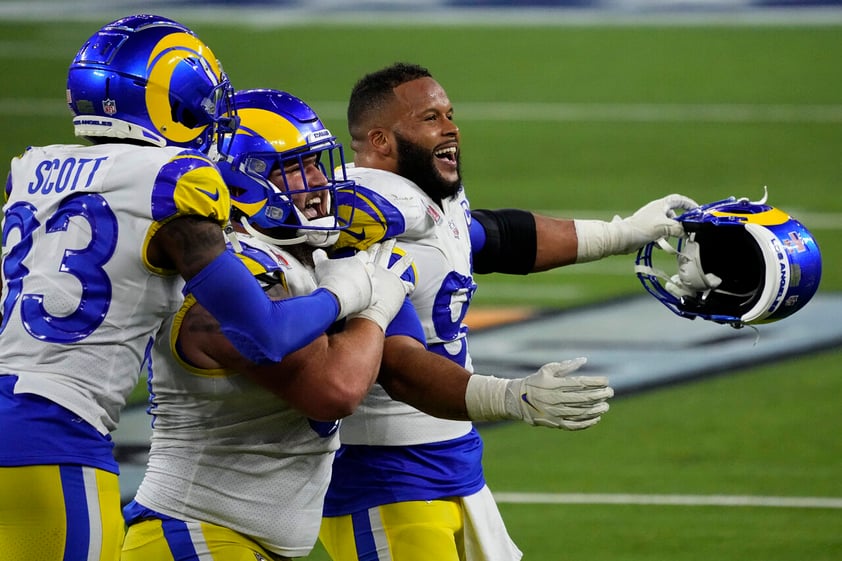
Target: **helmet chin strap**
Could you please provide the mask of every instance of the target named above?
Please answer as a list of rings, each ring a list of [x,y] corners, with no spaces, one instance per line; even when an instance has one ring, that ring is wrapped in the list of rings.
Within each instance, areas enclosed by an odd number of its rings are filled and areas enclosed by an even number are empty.
[[[768,198],[768,190],[767,186],[764,185],[763,190],[764,188],[764,194],[762,198],[758,201],[753,202],[753,204],[755,204],[764,205],[766,202]]]
[[[236,231],[233,226],[229,220],[224,229],[224,233],[227,239],[234,249],[235,253],[242,253],[243,249],[238,237]]]
[[[318,228],[301,228],[296,232],[300,236],[306,236],[306,244],[316,247],[323,248],[331,246],[335,244],[339,236],[339,232],[332,228],[336,227],[336,219],[332,216],[326,216],[319,218],[308,220],[296,207],[295,211],[298,215],[301,224]]]
[[[337,225],[337,220],[335,216],[325,216],[311,220],[306,217],[298,207],[294,206],[294,210],[302,227],[297,230],[297,236],[304,236],[307,244],[314,247],[323,248],[329,247],[335,244],[339,236],[339,232],[335,229]],[[324,196],[327,200],[326,204],[328,208],[332,207],[330,192],[325,190]]]
[[[684,291],[688,289],[694,292],[704,292],[716,289],[721,284],[722,279],[711,273],[704,273],[701,266],[699,245],[695,241],[695,234],[691,234],[686,240],[680,252],[676,251],[678,258],[678,276],[674,275],[671,279],[673,283],[682,286]]]
[[[297,245],[303,243],[313,247],[324,248],[334,245],[338,239],[339,233],[335,228],[338,222],[334,216],[324,216],[310,221],[293,203],[292,207],[297,216],[299,222],[303,227],[298,228],[295,237],[289,238],[275,238],[257,230],[248,221],[246,216],[241,216],[240,223],[246,231],[255,238],[266,243],[283,246]],[[325,194],[328,199],[328,205],[330,205],[330,193]]]
[[[700,291],[706,295],[711,291],[715,291],[722,281],[719,277],[711,273],[704,274],[700,261],[699,246],[694,240],[692,235],[686,239],[680,252],[665,239],[660,237],[656,242],[661,249],[667,253],[677,255],[679,273],[671,276],[657,268],[640,265],[635,266],[636,272],[654,276],[664,281],[664,289],[677,298],[696,297]]]
[[[339,236],[339,232],[330,230],[315,230],[299,229],[298,232],[299,236],[303,235],[306,239],[306,244],[314,247],[323,248],[329,247],[335,244]]]
[[[335,244],[338,238],[339,232],[330,230],[318,230],[298,229],[294,238],[276,238],[259,231],[250,224],[245,216],[240,217],[240,223],[247,233],[257,239],[266,243],[281,246],[297,245],[303,243],[313,247],[318,247],[320,248],[329,247]]]
[[[250,224],[245,216],[240,217],[240,223],[247,233],[248,233],[255,238],[266,243],[280,246],[289,245],[296,245],[307,241],[307,235],[298,235],[293,238],[284,238],[286,239],[275,238],[261,232],[256,229]]]

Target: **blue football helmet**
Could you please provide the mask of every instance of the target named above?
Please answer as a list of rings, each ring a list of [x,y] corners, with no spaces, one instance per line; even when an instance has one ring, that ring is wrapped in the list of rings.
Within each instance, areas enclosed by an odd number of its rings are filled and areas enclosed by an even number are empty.
[[[95,142],[102,137],[125,139],[157,146],[183,146],[207,152],[220,135],[231,134],[236,126],[236,115],[231,106],[233,89],[214,54],[190,29],[175,21],[157,15],[134,15],[109,23],[91,36],[78,52],[69,68],[67,84],[67,102],[74,116],[73,122],[76,135]]]
[[[646,245],[638,252],[635,271],[646,290],[679,316],[692,319],[698,317],[739,328],[745,325],[769,323],[788,317],[805,306],[817,291],[821,276],[821,254],[814,238],[804,225],[779,209],[765,204],[765,197],[758,202],[733,197],[698,207],[676,218],[683,224],[685,232],[675,248],[663,239]],[[678,273],[670,276],[653,266],[653,251],[657,248],[676,254]]]
[[[231,192],[232,218],[237,221],[252,235],[274,244],[285,245],[304,243],[318,247],[333,246],[341,230],[349,226],[351,220],[338,217],[335,193],[337,189],[354,191],[354,182],[347,179],[343,147],[323,124],[313,109],[300,99],[286,92],[268,89],[236,91],[234,103],[241,123],[235,134],[224,142],[223,148],[228,157],[218,159],[218,166]],[[315,178],[306,172],[314,164],[319,168]],[[274,171],[277,178],[274,183],[270,179]],[[294,203],[295,198],[300,201],[301,209]],[[294,186],[291,174],[297,174]]]

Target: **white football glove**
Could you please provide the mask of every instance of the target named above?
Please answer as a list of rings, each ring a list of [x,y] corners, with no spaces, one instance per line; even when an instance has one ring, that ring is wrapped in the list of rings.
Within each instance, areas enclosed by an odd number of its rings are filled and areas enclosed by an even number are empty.
[[[374,282],[373,297],[371,305],[358,313],[350,315],[349,319],[359,317],[371,320],[379,325],[384,332],[389,324],[401,308],[407,295],[411,294],[414,289],[414,284],[401,279],[401,275],[412,265],[412,258],[408,255],[404,255],[391,266],[389,262],[396,242],[392,239],[380,244],[375,244],[368,248],[367,252],[371,255],[373,268],[373,278]]]
[[[681,236],[684,232],[681,223],[675,220],[677,214],[674,209],[690,210],[699,206],[694,200],[681,195],[674,194],[651,202],[641,208],[631,216],[623,219],[616,215],[611,222],[595,220],[574,220],[578,240],[577,263],[597,260],[610,255],[625,254],[635,251],[647,244],[660,238]]]
[[[359,252],[352,256],[334,259],[329,259],[324,249],[318,249],[313,252],[314,271],[317,287],[329,290],[337,299],[339,306],[339,313],[336,319],[341,319],[351,314],[357,313],[371,306],[374,284],[373,274],[375,269],[371,262],[372,258],[368,250]]]
[[[609,408],[607,400],[615,394],[605,376],[567,376],[586,363],[586,358],[581,357],[576,359],[546,364],[535,373],[527,377],[508,380],[491,376],[473,375],[469,378],[465,399],[469,417],[475,421],[487,421],[508,419],[525,421],[531,425],[570,430],[580,430],[595,425]]]

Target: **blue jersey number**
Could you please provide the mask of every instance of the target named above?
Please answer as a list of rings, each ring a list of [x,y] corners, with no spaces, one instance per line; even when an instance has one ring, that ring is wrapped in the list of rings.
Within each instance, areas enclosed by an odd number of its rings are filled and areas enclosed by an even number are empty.
[[[467,347],[465,341],[465,336],[467,329],[463,322],[473,295],[476,290],[476,285],[471,276],[467,276],[451,271],[445,278],[435,298],[432,313],[432,321],[437,336],[446,343],[429,344],[429,350],[446,357],[464,367],[466,362],[467,354]],[[459,340],[458,343],[447,343]]]
[[[25,292],[25,283],[29,270],[23,263],[33,246],[33,235],[41,225],[36,217],[36,209],[30,203],[18,203],[10,207],[5,215],[3,229],[3,246],[7,245],[10,233],[17,229],[21,240],[11,248],[3,264],[3,272],[7,281],[8,292],[4,296],[1,332],[5,329],[9,318],[17,302],[21,302],[20,311],[22,322],[28,332],[37,339],[57,343],[71,343],[86,338],[101,325],[109,309],[112,293],[110,280],[103,267],[114,254],[117,241],[117,219],[103,197],[97,194],[82,194],[69,197],[62,202],[56,213],[46,221],[44,235],[59,235],[67,230],[72,218],[82,219],[89,224],[91,238],[86,247],[75,249],[66,249],[57,272],[74,276],[81,284],[81,298],[74,312],[66,316],[52,316],[44,307],[44,294]]]

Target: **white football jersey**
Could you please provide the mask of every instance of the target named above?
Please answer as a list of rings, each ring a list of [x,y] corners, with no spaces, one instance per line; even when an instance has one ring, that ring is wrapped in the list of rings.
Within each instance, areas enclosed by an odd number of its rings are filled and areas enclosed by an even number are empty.
[[[454,197],[445,199],[440,207],[414,183],[396,174],[381,170],[348,166],[349,179],[357,181],[353,226],[341,233],[338,247],[349,246],[363,249],[381,240],[396,237],[401,248],[413,257],[413,269],[417,274],[411,300],[421,321],[429,349],[473,371],[467,347],[467,329],[463,320],[476,287],[472,277],[469,204],[462,190]],[[352,415],[343,420],[341,434],[343,444],[382,445],[402,446],[443,441],[463,436],[472,429],[471,422],[439,419],[426,414],[405,403],[391,399],[380,385],[375,384],[363,402]]]
[[[154,270],[145,258],[148,242],[162,223],[176,216],[190,214],[214,217],[221,225],[227,222],[230,206],[229,195],[214,164],[198,152],[181,148],[142,147],[125,144],[107,144],[95,146],[57,145],[30,148],[21,156],[12,160],[4,212],[3,245],[2,323],[0,327],[0,374],[17,374],[16,393],[35,393],[69,409],[104,434],[115,429],[127,395],[134,387],[154,336],[164,319],[174,313],[180,305],[182,280],[174,271]]]
[[[176,317],[168,319],[153,351],[153,369],[149,380],[153,435],[147,470],[135,500],[145,507],[178,519],[200,520],[227,527],[252,538],[271,551],[289,557],[300,557],[308,554],[316,541],[320,525],[324,494],[329,481],[333,454],[338,446],[338,422],[313,422],[278,397],[240,375],[222,370],[200,370],[179,359],[174,344],[179,317],[186,311],[184,307]],[[309,294],[317,288],[312,272],[287,252],[241,234],[242,258],[255,276],[264,279],[274,276],[295,296]]]

